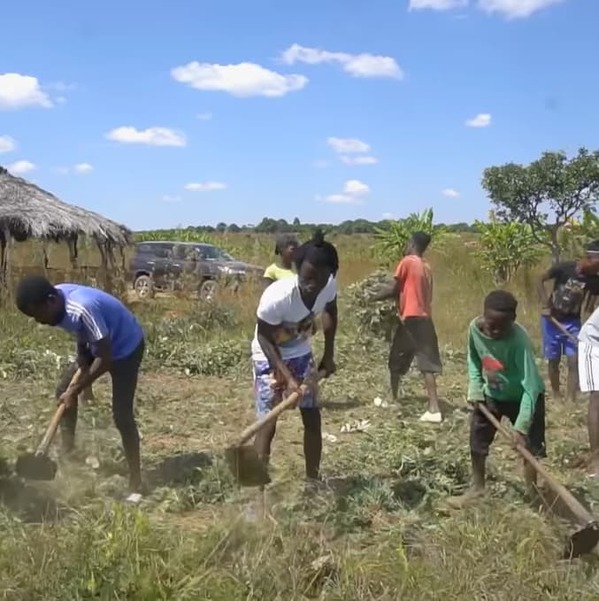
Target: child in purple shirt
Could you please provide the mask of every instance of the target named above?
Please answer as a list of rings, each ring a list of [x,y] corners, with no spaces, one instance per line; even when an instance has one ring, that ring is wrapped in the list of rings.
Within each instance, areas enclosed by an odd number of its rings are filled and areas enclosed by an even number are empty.
[[[73,335],[77,342],[77,361],[67,367],[60,380],[56,394],[58,402],[66,407],[61,424],[63,448],[67,452],[73,450],[77,418],[79,394],[105,373],[110,373],[112,381],[112,411],[115,424],[120,433],[130,473],[130,487],[133,493],[141,490],[140,449],[139,435],[133,411],[134,397],[145,344],[143,330],[132,313],[116,298],[99,289],[75,284],[60,284],[53,286],[46,278],[39,276],[27,276],[21,280],[17,288],[16,301],[19,310],[39,323],[63,329]],[[77,383],[69,385],[78,366],[83,370]]]

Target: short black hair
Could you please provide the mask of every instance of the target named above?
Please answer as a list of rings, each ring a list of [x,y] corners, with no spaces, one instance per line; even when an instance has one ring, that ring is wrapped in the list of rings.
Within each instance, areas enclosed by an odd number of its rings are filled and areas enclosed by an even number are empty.
[[[44,276],[32,275],[23,277],[18,284],[16,292],[16,301],[17,307],[21,312],[25,313],[29,308],[39,306],[43,304],[50,298],[58,294],[57,290]]]
[[[312,239],[299,246],[295,251],[294,261],[298,272],[305,260],[316,267],[329,269],[334,277],[339,269],[339,260],[337,251],[334,245],[325,240],[323,231],[318,228],[313,235]]]
[[[299,246],[299,240],[295,234],[287,233],[283,233],[277,235],[275,243],[275,255],[280,255],[288,246],[292,245]]]
[[[498,312],[515,316],[518,302],[513,294],[505,290],[498,289],[491,292],[484,298],[484,309]]]
[[[423,231],[417,231],[412,234],[410,240],[411,243],[418,252],[423,253],[426,251],[431,241],[431,235]]]

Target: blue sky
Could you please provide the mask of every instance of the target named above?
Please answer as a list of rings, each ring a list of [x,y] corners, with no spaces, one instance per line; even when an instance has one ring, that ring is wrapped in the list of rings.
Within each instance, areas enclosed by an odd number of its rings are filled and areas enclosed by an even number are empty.
[[[361,217],[376,220],[433,207],[438,221],[459,222],[486,216],[489,206],[479,182],[483,168],[510,161],[529,162],[545,150],[575,151],[580,146],[599,147],[597,56],[599,52],[599,2],[590,0],[270,0],[137,1],[93,3],[36,1],[6,4],[2,10],[2,52],[0,56],[0,163],[70,202],[102,213],[136,229],[219,222],[256,223],[264,216],[331,223]]]

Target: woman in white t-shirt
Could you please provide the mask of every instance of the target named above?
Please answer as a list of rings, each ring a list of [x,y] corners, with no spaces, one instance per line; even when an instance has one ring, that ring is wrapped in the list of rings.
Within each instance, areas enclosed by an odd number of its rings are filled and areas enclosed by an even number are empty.
[[[257,311],[257,324],[252,345],[252,357],[254,376],[257,415],[260,419],[279,402],[285,390],[290,393],[298,390],[303,381],[315,373],[315,364],[310,343],[315,317],[321,314],[325,345],[323,357],[317,368],[327,377],[335,372],[334,346],[337,323],[337,294],[335,277],[339,266],[338,254],[334,246],[325,240],[322,232],[318,231],[311,240],[298,247],[295,257],[297,275],[273,282],[263,293]],[[313,385],[298,402],[304,427],[304,450],[307,480],[318,481],[322,448],[321,416],[317,401],[317,390]],[[267,464],[270,457],[270,449],[277,425],[273,423],[257,434],[255,444],[258,454]]]

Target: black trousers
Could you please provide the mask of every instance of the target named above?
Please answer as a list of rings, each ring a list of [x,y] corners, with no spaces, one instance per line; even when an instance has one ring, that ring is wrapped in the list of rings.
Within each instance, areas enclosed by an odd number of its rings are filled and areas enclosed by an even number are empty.
[[[388,362],[389,371],[403,376],[407,374],[412,362],[416,359],[418,369],[424,373],[431,373],[440,375],[442,371],[442,366],[435,327],[432,319],[425,317],[409,317],[404,319],[403,323],[399,323],[395,332],[391,345]]]
[[[143,358],[145,347],[145,343],[143,339],[136,349],[129,356],[113,362],[109,373],[112,381],[112,412],[114,423],[122,436],[138,436],[133,407],[140,366]],[[61,421],[61,431],[63,435],[63,444],[67,447],[73,447],[74,437],[78,415],[78,402],[74,406],[66,410]],[[67,366],[60,378],[56,391],[57,400],[67,389],[78,367],[78,363],[74,362]],[[93,357],[87,357],[86,361],[92,362]]]

